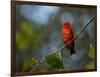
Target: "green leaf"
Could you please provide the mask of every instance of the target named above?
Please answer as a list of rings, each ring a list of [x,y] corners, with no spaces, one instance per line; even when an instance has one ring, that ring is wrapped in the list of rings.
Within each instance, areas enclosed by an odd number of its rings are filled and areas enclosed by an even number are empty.
[[[88,69],[94,69],[95,65],[94,61],[92,61],[88,63],[85,67]]]
[[[31,37],[33,32],[32,28],[28,21],[23,20],[20,24],[20,28],[22,32],[23,32],[29,37]]]
[[[88,64],[87,63],[85,67],[88,69],[94,69],[95,65],[94,59],[95,55],[95,51],[93,46],[92,45],[91,43],[90,45],[89,54],[88,55],[91,59],[91,60]]]
[[[23,62],[22,69],[23,72],[26,71],[30,70],[32,67],[32,65],[37,63],[37,60],[33,57],[31,58],[24,59],[26,60]]]
[[[28,44],[29,46],[29,41],[25,35],[24,35],[20,32],[16,32],[16,45],[19,49],[23,49],[27,48]]]
[[[95,51],[93,47],[91,45],[89,51],[89,56],[90,58],[94,58],[95,55]]]
[[[54,54],[49,55],[45,57],[47,63],[51,69],[57,69],[64,68],[63,63],[60,58],[60,57],[58,53],[54,53]]]

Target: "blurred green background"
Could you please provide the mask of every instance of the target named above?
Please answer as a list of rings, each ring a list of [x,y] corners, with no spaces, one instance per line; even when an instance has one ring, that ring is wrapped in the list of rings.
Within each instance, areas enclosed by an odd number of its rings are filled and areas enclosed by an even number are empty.
[[[95,15],[95,8],[91,7],[85,8],[82,7],[82,8],[75,6],[77,7],[64,7],[54,6],[36,5],[25,5],[17,4],[16,7],[16,71],[17,73],[22,72],[27,72],[31,70],[38,62],[44,58],[45,58],[45,62],[40,65],[35,69],[33,70],[34,74],[36,72],[47,72],[52,70],[53,71],[72,70],[85,69],[94,69],[95,65],[95,60],[94,62],[95,54],[95,21],[94,21],[91,23],[89,25],[85,30],[85,31],[81,33],[81,34],[75,42],[75,48],[76,54],[72,56],[69,55],[69,50],[66,48],[65,48],[60,52],[62,53],[58,53],[50,55],[49,54],[53,52],[60,47],[63,43],[63,41],[61,35],[61,29],[63,26],[63,24],[65,21],[70,22],[71,25],[73,30],[74,36],[80,31],[82,27],[86,25],[91,18]]]

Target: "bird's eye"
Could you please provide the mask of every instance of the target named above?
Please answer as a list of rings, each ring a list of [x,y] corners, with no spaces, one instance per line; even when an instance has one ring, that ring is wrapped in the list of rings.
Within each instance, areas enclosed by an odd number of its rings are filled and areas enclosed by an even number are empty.
[[[70,25],[69,21],[68,24],[69,25]]]

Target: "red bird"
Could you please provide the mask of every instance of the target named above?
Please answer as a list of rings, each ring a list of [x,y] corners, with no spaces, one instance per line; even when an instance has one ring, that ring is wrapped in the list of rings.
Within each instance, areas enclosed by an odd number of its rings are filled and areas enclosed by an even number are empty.
[[[64,42],[66,45],[69,41],[70,43],[67,45],[67,47],[70,51],[70,55],[74,54],[75,52],[74,45],[74,41],[70,42],[71,41],[74,37],[71,27],[70,23],[69,22],[65,22],[63,28],[62,27],[61,34]]]

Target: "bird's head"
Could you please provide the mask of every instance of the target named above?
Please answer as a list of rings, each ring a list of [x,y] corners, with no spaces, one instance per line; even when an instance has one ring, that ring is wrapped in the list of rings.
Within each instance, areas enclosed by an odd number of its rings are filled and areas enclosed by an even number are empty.
[[[67,29],[71,28],[70,27],[70,23],[69,22],[65,22],[64,24],[64,28]]]

